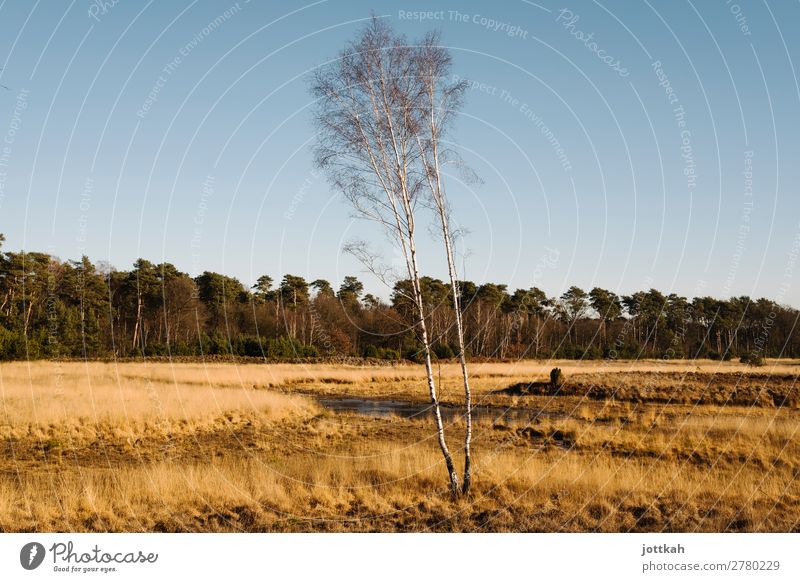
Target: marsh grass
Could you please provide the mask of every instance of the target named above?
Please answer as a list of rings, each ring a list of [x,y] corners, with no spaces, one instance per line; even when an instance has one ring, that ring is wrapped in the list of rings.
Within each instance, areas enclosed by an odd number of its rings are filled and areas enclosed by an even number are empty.
[[[306,416],[319,410],[314,403],[305,398],[227,383],[220,386],[209,383],[187,383],[174,377],[170,382],[169,370],[152,370],[144,366],[140,373],[132,373],[130,363],[119,370],[109,364],[91,363],[86,365],[37,362],[33,364],[7,364],[0,366],[0,438],[20,438],[29,436],[47,439],[62,434],[74,437],[95,436],[99,430],[120,438],[191,431],[223,421],[233,422],[245,415],[264,421],[275,421],[294,415]]]
[[[420,370],[411,366],[362,370],[344,366],[267,366],[70,363],[0,364],[0,531],[797,531],[800,518],[800,453],[797,411],[784,408],[673,404],[586,399],[578,396],[505,398],[501,403],[559,412],[530,422],[477,420],[474,441],[475,488],[470,498],[454,501],[447,494],[441,459],[427,419],[375,418],[324,411],[309,396],[359,394],[368,398],[419,392]],[[477,369],[478,393],[491,403],[493,386],[521,378],[515,365],[487,364]],[[593,371],[561,363],[564,374],[592,374],[602,383],[634,382],[627,364],[619,362],[614,371]],[[527,373],[546,377],[550,364],[523,363]],[[443,368],[444,384],[457,386],[458,371]],[[758,368],[755,380],[770,380]]]

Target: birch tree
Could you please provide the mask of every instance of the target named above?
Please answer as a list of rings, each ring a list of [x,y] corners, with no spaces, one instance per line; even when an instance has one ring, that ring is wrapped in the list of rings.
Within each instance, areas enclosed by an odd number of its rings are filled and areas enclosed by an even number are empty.
[[[459,161],[456,155],[447,148],[443,147],[443,137],[460,107],[466,82],[450,81],[451,56],[440,44],[438,34],[430,32],[417,49],[419,82],[424,94],[421,114],[424,118],[424,127],[417,138],[420,157],[433,208],[438,219],[446,258],[453,302],[455,324],[458,346],[458,354],[462,375],[465,399],[464,469],[462,487],[462,493],[468,493],[471,485],[471,440],[472,436],[471,393],[467,366],[463,322],[449,205],[443,186],[442,165],[450,161]]]
[[[445,462],[452,494],[457,496],[461,491],[460,480],[446,441],[431,359],[431,347],[424,307],[417,249],[417,211],[432,178],[422,135],[429,123],[430,102],[423,79],[423,56],[420,47],[410,45],[381,20],[374,17],[357,39],[346,46],[336,60],[317,70],[311,90],[317,101],[318,144],[316,150],[316,162],[326,173],[333,186],[343,193],[358,215],[378,223],[400,251],[411,287],[409,300],[413,304],[416,322],[415,329],[421,345],[438,442]],[[357,255],[372,264],[364,247],[354,249]]]

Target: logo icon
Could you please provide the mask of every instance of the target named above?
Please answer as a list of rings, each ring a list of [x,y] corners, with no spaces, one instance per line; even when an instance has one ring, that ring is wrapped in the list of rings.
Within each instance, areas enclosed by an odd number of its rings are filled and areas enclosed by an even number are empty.
[[[23,568],[27,570],[33,570],[40,566],[44,559],[46,552],[44,546],[37,542],[30,542],[23,546],[20,552],[20,562]]]

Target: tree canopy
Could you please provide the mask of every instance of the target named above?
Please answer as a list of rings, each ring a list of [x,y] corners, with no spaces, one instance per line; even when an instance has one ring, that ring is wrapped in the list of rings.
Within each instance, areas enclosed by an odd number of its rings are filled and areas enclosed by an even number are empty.
[[[0,252],[0,358],[175,356],[223,355],[286,358],[319,356],[417,358],[419,352],[408,280],[398,281],[388,303],[364,291],[364,284],[355,276],[345,276],[335,292],[332,284],[319,278],[310,283],[299,275],[285,274],[275,289],[272,276],[262,275],[251,289],[230,276],[207,271],[193,278],[171,264],[137,260],[128,271],[100,268],[87,257],[64,261],[43,252]],[[798,310],[765,298],[736,297],[721,299],[706,296],[690,298],[653,289],[622,295],[596,286],[588,292],[574,286],[555,298],[536,288],[510,290],[505,284],[458,281],[467,355],[473,358],[638,358],[737,358],[758,352],[762,357],[800,357],[800,337],[797,331]],[[421,291],[435,354],[443,358],[457,353],[451,286],[438,278],[422,276]]]

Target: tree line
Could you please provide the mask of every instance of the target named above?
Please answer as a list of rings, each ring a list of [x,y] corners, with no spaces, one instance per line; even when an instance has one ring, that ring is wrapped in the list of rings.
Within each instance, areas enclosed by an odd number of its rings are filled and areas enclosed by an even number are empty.
[[[87,259],[62,261],[44,252],[3,252],[0,247],[0,359],[232,355],[274,359],[321,357],[358,357],[419,360],[421,347],[415,329],[416,319],[410,280],[397,281],[388,302],[367,293],[358,277],[348,275],[336,289],[329,281],[286,274],[277,281],[265,274],[250,289],[234,277],[207,271],[193,278],[169,263],[156,264],[141,258],[126,272]],[[454,306],[459,305],[467,357],[504,359],[533,358],[681,358],[800,357],[800,337],[795,330],[799,311],[767,299],[698,297],[693,299],[652,289],[622,296],[598,286],[588,291],[573,286],[560,296],[551,297],[537,287],[510,291],[505,284],[458,281],[456,302],[450,283],[423,275],[420,287],[431,346],[436,358],[453,358],[459,353]]]

